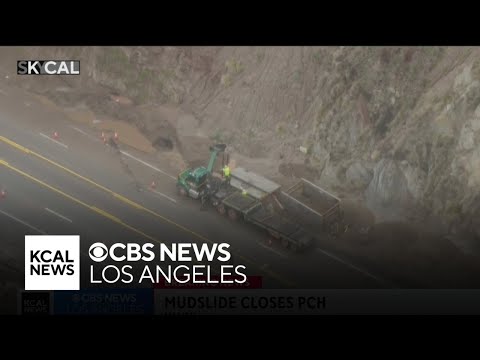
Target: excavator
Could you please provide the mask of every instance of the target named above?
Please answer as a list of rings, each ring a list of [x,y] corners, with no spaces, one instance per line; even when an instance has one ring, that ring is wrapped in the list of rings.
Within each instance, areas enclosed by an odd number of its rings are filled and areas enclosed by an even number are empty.
[[[225,156],[222,157],[222,167],[228,163],[228,153],[226,157],[225,154],[226,144],[216,144],[210,147],[210,158],[207,166],[202,166],[195,168],[190,168],[185,170],[178,175],[176,188],[179,194],[183,196],[188,196],[197,199],[201,197],[207,186],[212,186],[212,184],[216,184],[212,176],[213,169],[219,154],[221,153]]]

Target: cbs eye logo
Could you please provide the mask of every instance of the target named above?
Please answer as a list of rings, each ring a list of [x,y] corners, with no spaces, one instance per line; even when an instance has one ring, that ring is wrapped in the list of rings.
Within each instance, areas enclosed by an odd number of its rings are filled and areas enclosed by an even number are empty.
[[[105,260],[107,258],[108,254],[108,250],[106,246],[102,243],[95,243],[90,246],[89,251],[89,255],[92,260],[96,262],[100,262]]]

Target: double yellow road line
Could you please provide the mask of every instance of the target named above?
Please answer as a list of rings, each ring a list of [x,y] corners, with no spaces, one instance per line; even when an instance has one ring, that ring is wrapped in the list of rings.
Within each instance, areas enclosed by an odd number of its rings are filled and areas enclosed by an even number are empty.
[[[36,178],[29,174],[11,165],[4,160],[0,159],[0,164],[15,172],[24,177],[54,192],[59,194],[64,197],[91,210],[96,213],[113,221],[128,229],[133,231],[153,241],[157,242],[161,242],[161,241],[125,223],[118,218],[113,215],[108,213],[105,211],[94,206],[88,204],[48,184],[41,180]]]
[[[9,139],[0,135],[0,141],[13,147],[25,153],[35,157],[52,165],[90,184],[110,194],[119,200],[139,210],[141,210],[166,222],[206,242],[213,243],[213,241],[153,211],[119,194],[68,168]],[[37,183],[69,199],[74,202],[86,207],[100,215],[109,219],[155,242],[161,243],[161,241],[125,223],[116,217],[99,208],[88,204],[24,172],[12,166],[5,161],[0,159],[0,164]],[[292,282],[283,278],[266,268],[263,272],[275,279],[288,286],[293,286]],[[253,261],[239,254],[234,254],[245,263],[258,267]]]

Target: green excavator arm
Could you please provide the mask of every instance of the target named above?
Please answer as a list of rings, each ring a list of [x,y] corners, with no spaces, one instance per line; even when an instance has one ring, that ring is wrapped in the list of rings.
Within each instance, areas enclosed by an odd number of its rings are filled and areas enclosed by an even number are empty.
[[[212,146],[211,145],[210,150],[211,154],[209,162],[207,167],[207,171],[210,175],[211,174],[217,157],[219,153],[224,152],[226,148],[226,144],[216,144]]]

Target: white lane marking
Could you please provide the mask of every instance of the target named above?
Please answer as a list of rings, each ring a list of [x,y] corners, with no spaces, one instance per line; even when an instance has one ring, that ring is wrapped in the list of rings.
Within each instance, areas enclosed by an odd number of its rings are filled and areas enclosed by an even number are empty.
[[[120,151],[120,153],[150,168],[167,176],[173,179],[174,181],[177,178],[160,169],[136,157],[127,152],[123,151]],[[99,140],[82,130],[76,127],[72,126],[70,127],[72,128],[78,132],[79,132],[93,140],[98,142]]]
[[[176,203],[178,202],[174,199],[162,193],[155,190],[153,190],[151,189],[152,192],[158,195],[162,196],[175,203]]]
[[[38,133],[42,136],[50,140],[59,145],[64,147],[64,148],[68,149],[68,146],[48,136],[43,133]]]
[[[351,268],[361,273],[366,276],[371,278],[378,282],[383,284],[387,284],[388,283],[384,280],[372,274],[367,271],[356,266],[342,259],[341,259],[334,255],[322,249],[318,248],[315,249],[315,250]]]
[[[272,252],[281,257],[287,258],[288,256],[279,252],[272,248],[262,243],[259,243],[257,244],[264,248]]]
[[[65,220],[71,223],[73,222],[72,220],[52,210],[48,208],[45,208],[46,211],[51,213],[59,217],[60,218]]]
[[[18,218],[12,215],[1,210],[0,209],[0,213],[1,213],[10,218],[37,232],[44,235],[47,235],[47,233],[33,226]]]
[[[121,151],[119,152],[126,156],[131,158],[131,159],[135,160],[148,167],[169,177],[173,179],[174,181],[177,178],[169,174],[142,160],[124,151]]]
[[[91,135],[80,129],[74,126],[70,126],[71,128],[80,133],[86,136],[92,140],[97,142],[101,141],[100,140]]]
[[[82,133],[84,135],[89,136],[89,134],[82,130],[76,127],[72,126],[70,127],[78,132]]]

